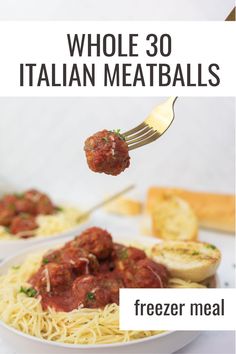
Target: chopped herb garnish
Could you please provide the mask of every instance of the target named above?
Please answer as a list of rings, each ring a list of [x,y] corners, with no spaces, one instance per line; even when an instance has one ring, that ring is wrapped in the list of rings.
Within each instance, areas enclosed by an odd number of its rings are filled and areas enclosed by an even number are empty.
[[[217,248],[215,246],[211,244],[207,244],[206,247],[214,250],[215,249]]]
[[[11,203],[7,205],[7,208],[10,210],[14,212],[15,210],[16,209],[14,204]]]
[[[125,141],[126,140],[124,135],[121,134],[121,129],[118,129],[111,131],[116,134],[121,140]]]
[[[56,206],[55,209],[57,212],[62,212],[63,210],[63,208],[59,206]]]
[[[119,252],[118,257],[119,259],[124,260],[128,258],[128,250],[125,248],[123,249]]]
[[[95,294],[91,292],[88,292],[87,295],[87,299],[90,300],[94,300],[95,298]]]
[[[10,233],[10,228],[5,226],[4,228],[5,232]]]
[[[12,266],[12,269],[17,270],[20,268],[20,265],[15,265],[17,266]]]
[[[16,193],[13,195],[19,199],[22,199],[24,197],[24,193]]]
[[[43,264],[48,264],[49,262],[50,261],[46,258],[45,257],[42,261]]]
[[[192,255],[198,255],[201,254],[197,251],[194,251],[193,250]]]
[[[29,218],[29,214],[25,213],[21,213],[20,216],[22,219],[28,219]]]
[[[20,293],[24,293],[26,296],[31,297],[35,297],[37,295],[37,291],[33,288],[32,287],[30,288],[26,288],[22,286],[21,285],[20,292]]]
[[[102,141],[103,140],[106,142],[108,142],[108,138],[106,137],[102,137]]]

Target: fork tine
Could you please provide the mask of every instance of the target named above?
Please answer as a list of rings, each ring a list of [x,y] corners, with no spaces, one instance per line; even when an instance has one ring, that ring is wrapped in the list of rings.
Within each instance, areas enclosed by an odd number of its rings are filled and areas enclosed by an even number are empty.
[[[137,143],[135,143],[129,146],[129,151],[145,145],[150,143],[156,140],[161,135],[157,132],[155,132],[155,133],[146,139],[141,141]]]
[[[125,137],[131,134],[135,133],[144,128],[145,128],[146,124],[147,123],[143,122],[141,124],[134,128],[122,134],[124,137]]]
[[[148,126],[146,126],[146,127],[138,132],[139,133],[133,134],[131,135],[126,137],[126,142],[130,142],[128,141],[135,139],[133,138],[137,138],[143,135],[151,130],[152,130],[152,128]]]
[[[129,147],[132,143],[133,144],[137,142],[142,141],[152,136],[153,136],[154,133],[156,133],[156,131],[152,129],[151,129],[148,131],[149,132],[136,138],[131,140],[127,141]]]
[[[150,143],[158,139],[161,135],[165,133],[172,123],[174,119],[175,115],[174,108],[174,104],[177,98],[178,97],[170,97],[166,101],[159,105],[154,108],[145,120],[145,121],[133,129],[129,130],[123,134],[128,145],[128,149],[131,150],[135,149]]]

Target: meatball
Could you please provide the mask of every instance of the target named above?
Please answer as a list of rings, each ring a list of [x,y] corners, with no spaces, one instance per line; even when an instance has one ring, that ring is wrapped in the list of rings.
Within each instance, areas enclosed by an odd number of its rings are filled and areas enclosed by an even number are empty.
[[[147,257],[144,251],[134,247],[126,247],[122,245],[118,244],[114,244],[113,254],[113,258],[114,264],[116,269],[121,271],[128,267],[129,267],[134,264],[138,261]]]
[[[49,197],[45,196],[47,195],[42,195],[39,199],[36,205],[37,214],[48,215],[50,215],[54,213],[55,212],[55,208],[52,202]]]
[[[34,202],[38,202],[38,200],[39,200],[42,195],[43,197],[43,193],[42,193],[35,189],[31,189],[27,191],[24,194],[24,196],[25,198]]]
[[[31,201],[31,202],[35,203],[36,212],[37,214],[48,215],[52,214],[55,212],[55,208],[51,200],[47,195],[40,192],[37,190],[33,189],[24,193],[24,198]]]
[[[19,214],[19,215],[14,217],[10,225],[10,231],[12,234],[16,234],[21,233],[21,237],[24,238],[32,236],[28,232],[29,231],[35,230],[38,226],[36,222],[35,217],[27,214]],[[27,232],[25,235],[24,236],[24,232]]]
[[[9,205],[5,205],[2,201],[0,204],[0,225],[3,226],[7,227],[11,224],[13,217],[14,219],[15,213],[15,209],[14,204],[12,207],[9,203]]]
[[[51,293],[56,294],[66,290],[71,286],[73,279],[71,271],[67,268],[62,265],[54,263],[50,263],[41,267],[29,280],[30,284],[41,294],[46,293]]]
[[[91,227],[83,232],[81,235],[76,237],[70,244],[74,247],[82,248],[95,255],[98,259],[99,260],[103,260],[107,258],[111,254],[113,245],[111,236],[107,231],[102,229],[98,227]]]
[[[84,150],[85,150],[88,165],[91,170],[95,172],[104,173],[110,175],[117,175],[129,167],[130,163],[130,159],[128,151],[128,146],[126,142],[124,137],[118,132],[114,132],[103,130],[89,137],[85,142]]]
[[[113,271],[115,267],[114,261],[113,261],[112,257],[108,257],[108,258],[104,260],[99,262],[99,273],[104,273]]]
[[[104,287],[103,288],[108,290],[110,294],[110,299],[111,303],[114,303],[119,304],[119,290],[120,288],[124,288],[124,283],[121,277],[118,273],[114,272],[108,272],[110,273],[101,274],[97,276],[100,286]]]
[[[36,206],[34,202],[28,199],[24,198],[18,198],[15,202],[15,208],[17,213],[26,213],[34,215],[36,212]]]
[[[74,282],[72,288],[72,293],[77,297],[78,301],[78,306],[89,308],[98,308],[103,307],[108,304],[112,302],[111,297],[109,290],[101,286],[99,279],[91,275],[86,276],[82,276],[77,278]]]
[[[5,206],[10,206],[8,205],[14,206],[15,203],[18,198],[17,195],[11,194],[7,195],[4,195],[1,201]]]
[[[47,252],[43,257],[42,262],[42,264],[54,263],[58,263],[58,264],[62,263],[62,249],[58,249],[56,250]]]
[[[155,262],[147,258],[140,260],[133,266],[124,270],[121,274],[126,287],[131,288],[162,288],[167,286],[168,282],[168,272],[166,268],[162,265]]]
[[[99,267],[99,264],[95,255],[91,254],[87,251],[84,249],[77,248],[71,247],[66,247],[62,250],[61,255],[61,262],[67,265],[72,269],[76,271],[76,273],[81,275],[84,274],[89,274],[89,273],[98,271]]]
[[[80,275],[94,273],[98,272],[99,268],[99,264],[97,259],[94,255],[83,249],[73,247],[69,246],[66,246],[61,249],[56,250],[48,253],[44,255],[42,262],[44,264],[53,263],[62,264],[66,267],[72,269],[76,275]]]

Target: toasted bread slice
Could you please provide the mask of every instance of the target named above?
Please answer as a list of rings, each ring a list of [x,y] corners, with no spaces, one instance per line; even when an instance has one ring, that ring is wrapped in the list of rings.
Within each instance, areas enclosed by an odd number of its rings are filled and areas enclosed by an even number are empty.
[[[120,197],[106,205],[105,209],[106,209],[107,212],[114,214],[128,216],[133,216],[141,214],[142,210],[142,204],[141,202],[137,200]]]
[[[159,200],[156,204],[151,215],[152,219],[152,231],[154,235],[162,239],[169,240],[196,240],[198,233],[198,224],[197,219],[194,212],[188,203],[181,198],[173,196],[166,196]]]
[[[166,266],[172,277],[180,278],[184,280],[196,282],[201,282],[215,274],[216,270],[219,265],[221,258],[220,251],[214,246],[208,243],[200,242],[171,241],[170,241],[165,241],[153,246],[151,253],[154,260]]]
[[[235,196],[228,194],[220,194],[201,192],[196,192],[178,188],[155,187],[151,187],[148,191],[147,200],[147,210],[150,214],[155,208],[157,203],[161,200],[167,195],[169,196],[172,195],[182,198],[190,204],[194,211],[197,216],[200,227],[207,228],[226,232],[235,233]]]

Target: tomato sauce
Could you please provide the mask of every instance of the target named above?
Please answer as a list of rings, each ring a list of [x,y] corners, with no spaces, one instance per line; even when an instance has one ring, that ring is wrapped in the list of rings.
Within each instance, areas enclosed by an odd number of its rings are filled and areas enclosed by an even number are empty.
[[[108,304],[114,303],[119,304],[119,289],[127,287],[132,288],[140,287],[141,288],[162,288],[167,286],[169,277],[167,269],[162,265],[155,262],[148,258],[143,251],[134,247],[129,247],[112,242],[112,237],[107,231],[97,227],[93,227],[86,230],[59,249],[48,252],[43,256],[42,263],[38,271],[30,277],[29,282],[37,292],[37,296],[40,296],[43,309],[52,308],[56,311],[63,311],[68,312],[80,308],[102,308]]]

